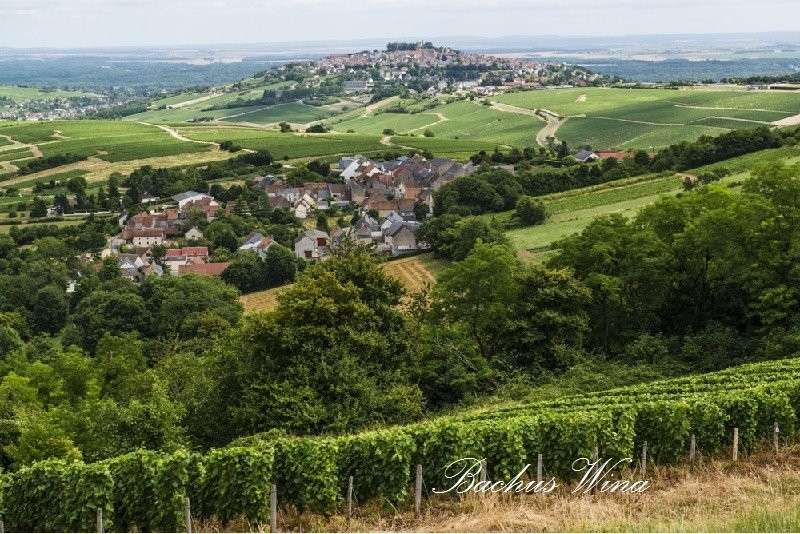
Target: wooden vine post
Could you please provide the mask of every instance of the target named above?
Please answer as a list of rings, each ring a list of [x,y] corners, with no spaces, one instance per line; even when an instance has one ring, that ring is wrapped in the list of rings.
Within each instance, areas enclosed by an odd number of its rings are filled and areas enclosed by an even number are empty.
[[[185,508],[184,512],[186,527],[186,532],[192,534],[192,524],[191,507],[190,498],[187,496],[185,500]]]
[[[277,488],[275,484],[271,484],[270,495],[270,532],[274,533],[278,531],[277,528]]]
[[[416,467],[415,488],[415,516],[418,520],[421,516],[422,487],[422,465],[418,464]]]
[[[647,448],[648,446],[647,441],[643,441],[642,447],[641,464],[641,475],[642,479],[646,479],[647,465]]]
[[[347,500],[347,516],[349,522],[352,516],[352,506],[353,490],[353,486],[354,480],[351,474],[348,479]]]
[[[689,458],[690,466],[690,471],[694,471],[695,466],[696,448],[696,437],[693,433],[690,438]]]
[[[482,459],[481,461],[480,476],[480,481],[481,483],[485,483],[487,479],[487,474],[488,468],[486,459]]]
[[[733,442],[732,457],[733,461],[738,461],[739,438],[739,430],[736,426],[733,430]]]
[[[104,532],[103,517],[103,511],[102,507],[98,507],[96,510],[96,532],[97,532],[102,534]]]
[[[541,453],[540,452],[537,456],[537,466],[536,477],[537,485],[541,485],[543,476],[543,458]]]
[[[779,431],[780,433],[778,422],[776,422],[778,421],[774,422],[773,433],[773,446],[777,454],[779,451]]]

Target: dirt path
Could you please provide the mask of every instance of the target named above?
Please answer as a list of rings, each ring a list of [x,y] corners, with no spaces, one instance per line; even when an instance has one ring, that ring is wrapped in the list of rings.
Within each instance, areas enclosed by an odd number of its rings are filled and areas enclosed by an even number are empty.
[[[415,148],[409,146],[398,144],[392,141],[393,136],[389,135],[385,135],[379,140],[380,144],[390,147],[395,147],[400,148],[404,150],[415,150]]]
[[[541,109],[538,114],[539,118],[543,119],[548,123],[537,133],[536,138],[537,144],[542,147],[549,148],[549,143],[548,138],[552,138],[554,143],[557,143],[556,132],[569,118],[570,117],[562,117],[549,110]]]
[[[685,104],[672,101],[665,101],[671,103],[678,107],[690,109],[713,110],[723,110],[746,111],[758,111],[762,112],[785,113],[789,114],[796,112],[790,111],[761,108],[748,108],[732,107],[710,106],[701,106]]]
[[[7,150],[13,150],[23,148],[29,149],[32,153],[34,158],[38,158],[43,156],[41,149],[37,145],[33,144],[28,144],[18,141],[7,135],[0,134],[0,138],[1,137],[9,141],[11,144],[0,146],[0,152]]]
[[[187,164],[199,164],[228,159],[236,155],[216,148],[209,151],[149,158],[117,162],[109,162],[93,156],[86,160],[18,177],[2,182],[3,188],[19,183],[79,169],[88,171],[85,177],[89,183],[107,180],[112,173],[130,174],[136,168],[146,165],[157,167],[168,167]]]
[[[362,115],[364,117],[371,115],[374,111],[380,108],[388,105],[400,99],[399,94],[374,103],[369,105],[365,106],[364,111]]]
[[[436,112],[434,113],[423,113],[430,115],[437,115],[437,121],[409,130],[408,129],[408,133],[414,132],[416,131],[423,130],[449,120],[449,118],[444,115],[440,112]]]
[[[792,116],[776,121],[773,121],[771,124],[775,126],[791,126],[800,125],[800,114]]]
[[[137,123],[144,125],[150,126],[154,126],[166,132],[171,136],[176,139],[181,141],[213,146],[219,146],[219,144],[214,142],[208,141],[202,141],[190,139],[171,127],[164,125],[158,125],[140,121]]]
[[[549,147],[548,137],[555,139],[555,134],[558,129],[569,117],[562,117],[551,111],[543,109],[529,109],[493,101],[491,101],[491,109],[502,112],[519,114],[534,117],[546,123],[536,134],[536,141],[539,146],[547,148]]]
[[[207,95],[202,96],[192,100],[182,102],[172,105],[167,106],[167,109],[178,109],[206,101],[223,95],[224,93],[215,92]]]

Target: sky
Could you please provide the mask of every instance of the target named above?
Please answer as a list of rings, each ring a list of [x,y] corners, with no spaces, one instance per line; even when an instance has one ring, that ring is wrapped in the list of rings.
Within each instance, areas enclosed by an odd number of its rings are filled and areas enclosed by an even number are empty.
[[[259,0],[0,0],[0,47],[91,47],[274,42],[382,38],[463,36],[496,37],[515,35],[612,36],[635,34],[660,34],[797,31],[800,18],[800,0]]]

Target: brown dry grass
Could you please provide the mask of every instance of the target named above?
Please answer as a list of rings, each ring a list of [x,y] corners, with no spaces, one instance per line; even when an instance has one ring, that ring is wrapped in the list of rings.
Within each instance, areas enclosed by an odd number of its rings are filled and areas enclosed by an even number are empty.
[[[428,265],[430,261],[430,254],[405,258],[383,264],[385,271],[391,276],[399,280],[410,293],[419,292],[435,282],[435,273]],[[273,310],[277,304],[276,294],[291,286],[289,285],[279,287],[240,296],[240,300],[243,304],[245,313]]]
[[[468,497],[464,498],[438,497],[425,502],[422,519],[415,519],[410,505],[395,508],[387,503],[372,502],[356,509],[350,522],[341,512],[327,517],[293,511],[279,511],[278,529],[285,532],[306,531],[490,532],[603,531],[798,531],[800,527],[800,446],[780,453],[762,452],[735,464],[725,459],[710,461],[691,475],[685,467],[659,468],[648,477],[652,487],[642,494],[632,496],[611,494],[573,495],[567,486],[550,495]],[[237,521],[224,527],[228,530],[259,530],[259,526]],[[214,523],[197,524],[198,531],[220,532],[224,526]]]

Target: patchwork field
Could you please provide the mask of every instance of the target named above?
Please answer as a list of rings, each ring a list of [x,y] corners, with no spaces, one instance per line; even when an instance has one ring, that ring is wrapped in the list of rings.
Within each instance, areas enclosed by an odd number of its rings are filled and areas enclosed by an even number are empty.
[[[155,126],[123,121],[56,121],[52,122],[32,122],[0,123],[0,135],[5,135],[20,143],[34,145],[45,156],[62,155],[67,153],[84,156],[95,156],[105,161],[114,162],[201,152],[210,149],[207,145],[183,141],[175,138],[165,131]]]
[[[800,94],[791,92],[747,91],[743,89],[635,89],[571,88],[507,93],[491,98],[495,101],[529,110],[548,110],[568,119],[557,131],[557,137],[572,146],[589,145],[596,149],[625,148],[657,149],[682,140],[692,140],[702,135],[715,135],[731,129],[768,125],[800,114]]]
[[[382,113],[341,121],[331,120],[325,123],[339,131],[346,131],[351,129],[358,133],[371,133],[378,134],[387,129],[393,130],[398,134],[414,134],[420,136],[427,130],[433,133],[435,138],[445,138],[450,141],[472,141],[480,144],[482,148],[492,148],[499,144],[522,146],[534,146],[536,132],[544,125],[543,121],[528,115],[501,112],[474,101],[461,101],[440,105],[426,111],[411,114],[397,113]]]

